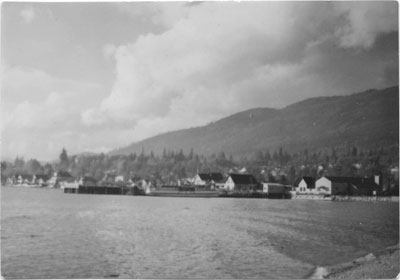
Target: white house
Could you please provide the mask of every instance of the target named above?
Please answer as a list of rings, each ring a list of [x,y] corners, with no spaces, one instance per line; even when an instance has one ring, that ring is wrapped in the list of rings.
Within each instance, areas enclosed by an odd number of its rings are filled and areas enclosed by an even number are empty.
[[[379,186],[375,182],[375,178],[351,177],[340,177],[326,176],[328,177],[323,177],[316,181],[315,194],[334,195],[371,195],[375,192],[379,190]]]
[[[193,185],[198,186],[209,186],[213,189],[214,188],[223,188],[225,184],[225,180],[222,174],[220,173],[198,173],[193,179]]]
[[[303,194],[309,194],[314,192],[315,188],[315,182],[316,182],[315,178],[311,177],[302,177],[298,183],[295,187],[295,191],[298,193]]]
[[[349,182],[346,177],[322,177],[315,182],[315,189],[314,193],[316,194],[327,195],[345,195],[349,194]]]
[[[258,183],[252,174],[229,174],[229,176],[227,180],[224,185],[224,189],[225,189],[229,191],[247,191],[256,190],[258,187]]]
[[[197,173],[193,180],[194,181],[194,185],[199,186],[204,186],[210,181],[210,177],[209,174],[205,173]]]
[[[57,171],[59,172],[54,172],[53,176],[47,181],[48,186],[51,187],[58,188],[56,187],[61,187],[63,182],[71,182],[75,181],[74,177],[69,173],[65,171]]]

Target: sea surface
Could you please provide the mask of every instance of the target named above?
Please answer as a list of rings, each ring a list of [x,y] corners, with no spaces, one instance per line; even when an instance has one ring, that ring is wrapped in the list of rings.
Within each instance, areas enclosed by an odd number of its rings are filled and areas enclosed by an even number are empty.
[[[1,187],[1,273],[4,278],[264,278],[308,278],[317,266],[327,266],[352,260],[370,252],[375,253],[386,247],[399,243],[399,203],[344,202],[231,198],[186,198],[65,194],[60,190],[34,189],[11,187]]]

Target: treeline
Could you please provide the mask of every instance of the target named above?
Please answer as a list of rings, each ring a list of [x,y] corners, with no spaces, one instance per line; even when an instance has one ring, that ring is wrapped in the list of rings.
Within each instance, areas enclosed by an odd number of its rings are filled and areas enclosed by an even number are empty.
[[[57,170],[69,171],[73,177],[89,176],[99,180],[103,178],[106,173],[111,172],[126,178],[137,177],[153,180],[157,184],[166,184],[173,183],[182,178],[192,177],[198,172],[220,172],[224,173],[246,171],[252,174],[260,181],[279,182],[286,184],[292,184],[299,176],[311,176],[315,177],[328,176],[371,176],[379,174],[385,174],[390,175],[390,169],[398,164],[398,146],[379,148],[364,149],[354,146],[345,146],[313,151],[305,150],[294,153],[289,153],[282,148],[272,151],[256,151],[253,157],[248,157],[235,158],[231,155],[227,155],[223,152],[206,156],[196,154],[193,149],[186,153],[182,151],[170,151],[164,150],[161,155],[156,155],[152,152],[147,153],[143,150],[140,154],[120,155],[109,156],[105,154],[91,155],[78,155],[68,156],[67,151],[63,149],[57,162],[42,164],[34,158],[26,161],[18,156],[13,162],[1,162],[1,169],[2,183],[7,178],[16,174],[44,174],[50,176]]]

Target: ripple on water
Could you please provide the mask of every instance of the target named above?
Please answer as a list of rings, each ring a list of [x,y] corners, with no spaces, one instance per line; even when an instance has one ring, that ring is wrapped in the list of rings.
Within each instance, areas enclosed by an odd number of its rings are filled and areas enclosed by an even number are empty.
[[[302,201],[242,199],[219,199],[137,197],[82,195],[65,195],[60,192],[37,189],[33,192],[6,190],[2,192],[2,272],[6,278],[299,278],[306,277],[317,265],[341,258],[354,259],[361,252],[384,247],[398,242],[398,204],[368,204],[315,202],[308,204]]]

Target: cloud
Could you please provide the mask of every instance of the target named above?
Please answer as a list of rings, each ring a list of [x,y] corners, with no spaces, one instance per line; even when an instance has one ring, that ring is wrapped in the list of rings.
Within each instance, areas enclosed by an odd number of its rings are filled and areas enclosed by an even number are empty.
[[[176,2],[140,2],[132,4],[133,3],[122,3],[118,6],[119,12],[130,15],[136,18],[140,18],[144,21],[148,21],[155,25],[159,26],[165,29],[170,29],[175,23],[183,18],[187,17],[189,12],[192,5],[187,5],[190,3]],[[202,2],[198,2],[199,5]]]
[[[142,35],[133,43],[120,46],[115,50],[116,68],[116,80],[109,96],[104,99],[99,107],[90,109],[82,114],[83,120],[87,125],[125,124],[136,125],[139,131],[140,124],[162,119],[166,120],[163,131],[175,128],[177,115],[184,119],[179,122],[182,126],[208,121],[247,108],[262,106],[267,107],[280,107],[311,96],[347,93],[371,87],[384,86],[371,76],[380,77],[387,71],[386,62],[382,63],[377,58],[375,68],[367,73],[357,68],[357,63],[371,63],[370,57],[361,49],[372,48],[378,35],[396,30],[397,14],[392,12],[394,4],[388,3],[327,3],[262,2],[240,3],[208,2],[189,7],[182,4],[147,5],[133,13],[138,17],[143,11],[158,16],[158,20],[168,27],[163,33]],[[336,55],[343,57],[342,64],[338,63]],[[351,48],[362,48],[353,54]],[[147,130],[143,137],[152,134]],[[349,75],[353,77],[353,82],[348,79]]]
[[[374,43],[377,35],[381,33],[386,33],[398,30],[398,3],[394,1],[383,4],[380,2],[374,2],[365,2],[361,3],[353,2],[336,2],[335,5],[338,12],[345,15],[345,24],[336,31],[339,38],[341,47],[359,47],[370,48]]]
[[[113,57],[114,57],[116,50],[116,46],[115,46],[112,44],[108,44],[104,46],[103,45],[102,53],[103,51],[103,56],[107,59],[109,59]]]
[[[42,159],[54,154],[54,150],[47,150],[48,146],[52,149],[61,145],[73,144],[76,139],[76,135],[87,132],[87,128],[82,125],[80,114],[95,104],[95,100],[98,99],[99,86],[91,83],[85,83],[57,78],[37,69],[22,67],[2,67],[3,79],[1,90],[2,95],[1,110],[2,153],[6,155],[34,155]]]
[[[30,23],[34,20],[35,16],[35,10],[31,7],[27,7],[22,10],[21,9],[20,15],[22,18],[26,23]]]
[[[37,69],[15,67],[3,69],[4,75],[2,86],[2,127],[4,139],[3,150],[39,155],[45,150],[46,155],[56,156],[64,145],[69,151],[104,150],[118,147],[162,132],[201,125],[239,111],[256,107],[282,107],[309,97],[349,93],[388,86],[398,83],[398,57],[397,2],[285,2],[206,2],[196,5],[178,2],[158,3],[121,3],[120,8],[122,12],[145,22],[150,20],[153,33],[144,33],[128,44],[118,45],[114,42],[98,47],[105,58],[115,60],[115,79],[111,91],[106,95],[99,94],[103,88],[96,85],[57,78]]]
[[[2,95],[2,99],[8,102],[16,102],[22,100],[27,100],[37,102],[43,101],[51,91],[70,91],[83,93],[89,91],[95,91],[99,89],[101,85],[94,83],[88,83],[55,77],[41,70],[34,68],[18,66],[12,67],[3,66],[3,76],[1,88]]]

